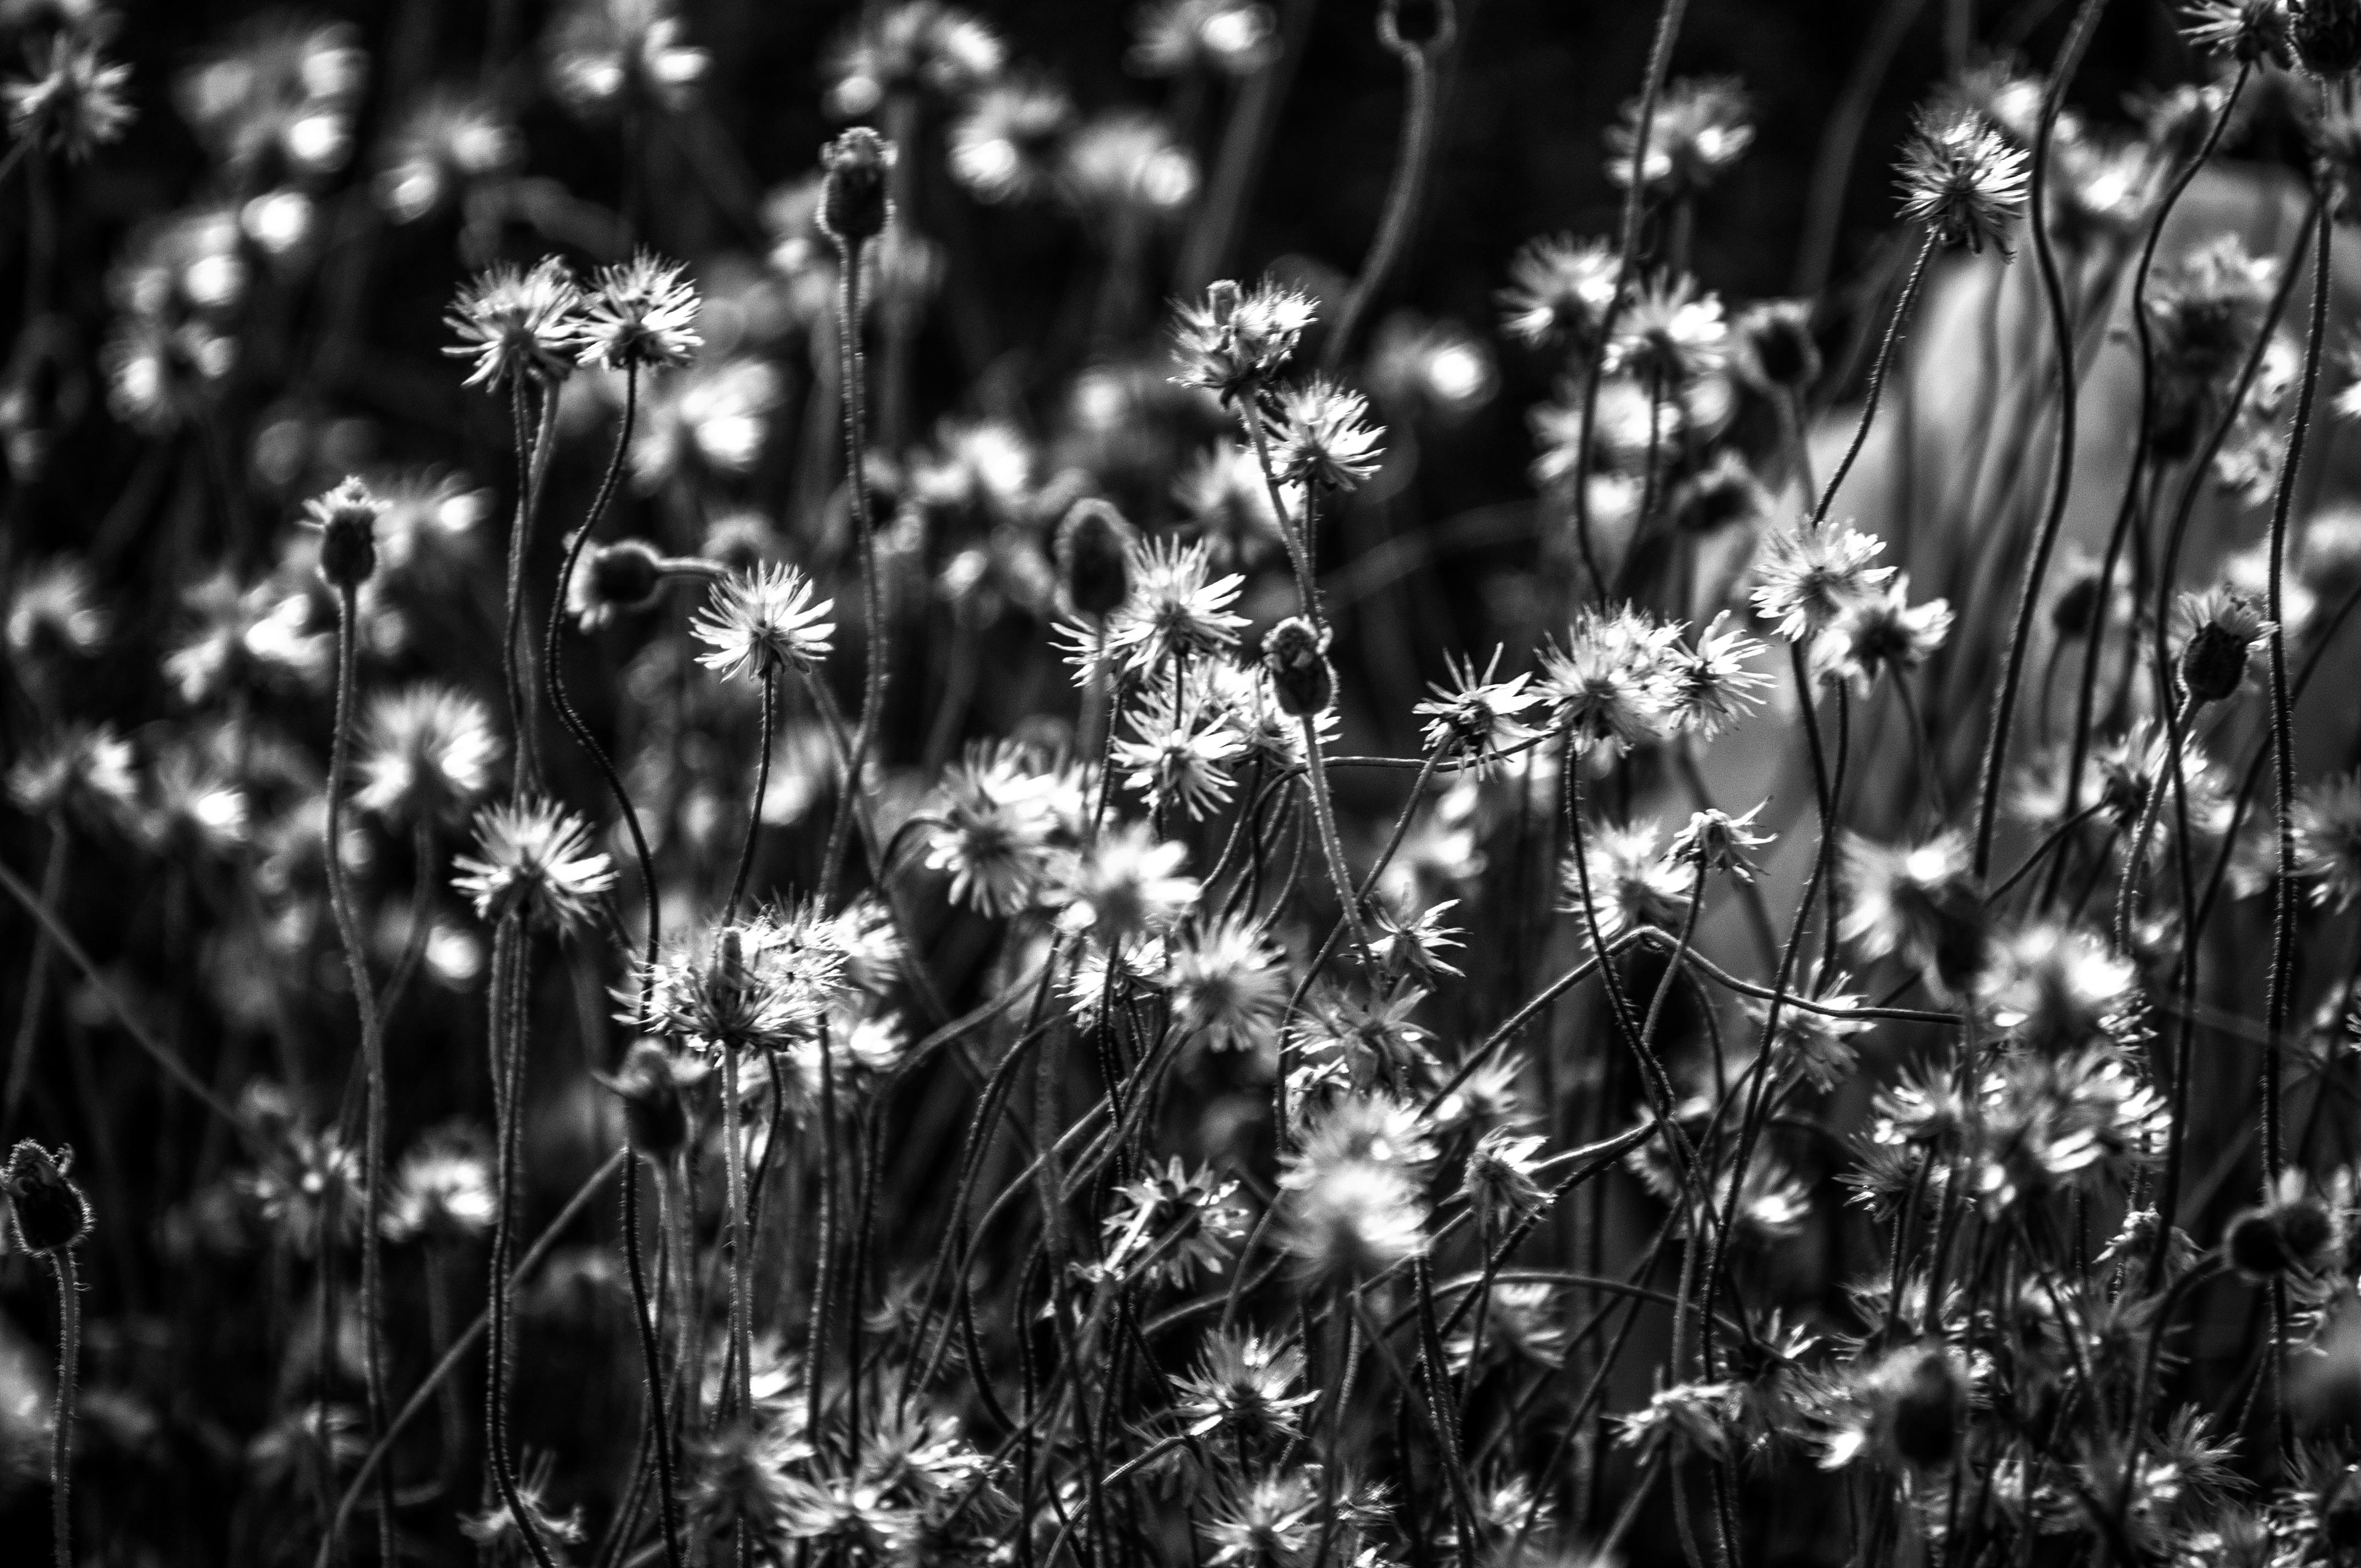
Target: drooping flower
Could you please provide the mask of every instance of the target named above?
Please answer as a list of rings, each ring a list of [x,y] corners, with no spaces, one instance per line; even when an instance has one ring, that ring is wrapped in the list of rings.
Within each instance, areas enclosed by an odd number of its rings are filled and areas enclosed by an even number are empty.
[[[1907,575],[1897,575],[1882,588],[1846,606],[1813,641],[1808,657],[1822,680],[1847,682],[1865,695],[1881,674],[1917,669],[1940,648],[1949,630],[1953,616],[1947,600],[1938,598],[1913,606],[1909,601]]]

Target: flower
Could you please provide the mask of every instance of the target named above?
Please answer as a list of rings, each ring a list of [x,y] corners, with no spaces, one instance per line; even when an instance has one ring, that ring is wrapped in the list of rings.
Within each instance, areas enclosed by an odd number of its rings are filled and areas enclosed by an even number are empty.
[[[1841,612],[1866,599],[1894,575],[1894,568],[1872,565],[1884,548],[1883,540],[1859,532],[1849,522],[1774,532],[1766,540],[1754,565],[1756,584],[1752,595],[1758,614],[1789,641],[1804,641],[1827,629]]]
[[[1173,483],[1172,499],[1195,529],[1195,540],[1207,550],[1209,562],[1216,567],[1250,569],[1283,548],[1282,522],[1255,454],[1232,442],[1202,450],[1181,469]]]
[[[1578,613],[1566,645],[1544,650],[1540,692],[1552,709],[1552,724],[1577,751],[1602,745],[1610,755],[1663,739],[1669,721],[1673,694],[1668,656],[1677,639],[1677,630],[1655,623],[1643,613],[1627,606],[1608,612],[1587,607]]]
[[[304,503],[304,525],[320,534],[317,570],[324,582],[339,590],[358,588],[374,574],[377,563],[376,529],[386,507],[357,477],[349,477],[336,486]]]
[[[1895,954],[1920,969],[1938,993],[1957,994],[1983,969],[1985,961],[1985,920],[1982,894],[1972,875],[1967,841],[1958,832],[1946,832],[1911,849],[1889,849],[1848,834],[1842,850],[1850,898],[1839,921],[1839,936],[1871,962]]]
[[[2200,594],[2184,594],[2180,603],[2181,617],[2188,629],[2178,665],[2182,690],[2194,704],[2223,701],[2235,693],[2246,678],[2251,645],[2275,629],[2263,616],[2260,603],[2251,596],[2232,588],[2218,588]]]
[[[1052,781],[1027,770],[1023,751],[1005,743],[978,743],[947,773],[938,791],[942,825],[931,832],[926,865],[951,876],[950,897],[989,917],[1005,917],[1030,904],[1049,869],[1049,840],[1057,823],[1049,796]]]
[[[71,722],[49,733],[10,765],[5,778],[8,799],[28,816],[44,818],[60,811],[71,814],[88,827],[127,825],[137,805],[138,785],[132,771],[134,756],[131,745],[106,725],[92,726]]]
[[[692,327],[700,310],[697,291],[684,277],[685,266],[642,250],[628,263],[601,269],[584,297],[578,333],[582,363],[624,369],[686,364],[703,340]]]
[[[1742,311],[1732,324],[1732,361],[1739,374],[1751,384],[1766,390],[1799,391],[1810,386],[1818,377],[1822,363],[1810,326],[1812,309],[1810,302],[1796,300],[1760,301]]]
[[[1783,1074],[1794,1074],[1821,1091],[1831,1089],[1851,1073],[1858,1053],[1850,1037],[1873,1026],[1871,1019],[1845,1015],[1861,1004],[1861,997],[1830,989],[1813,999],[1817,1006],[1810,1010],[1789,1003],[1779,1009],[1777,1026],[1766,1046],[1773,1067]],[[1759,1022],[1768,1021],[1770,1007],[1768,1002],[1749,1002],[1746,1011]]]
[[[1920,111],[1901,164],[1902,213],[1905,221],[1927,224],[1938,244],[1963,245],[1974,253],[1990,245],[2009,257],[2008,235],[2025,213],[2028,183],[2027,153],[2013,146],[1979,111],[1961,107],[1936,107]]]
[[[31,59],[36,73],[32,79],[12,79],[0,88],[0,101],[5,101],[10,129],[20,142],[37,144],[63,153],[71,161],[83,161],[99,147],[118,140],[137,115],[126,94],[131,74],[129,66],[107,61],[92,40],[69,28],[62,28],[34,47]]]
[[[1543,1140],[1539,1136],[1516,1134],[1505,1126],[1488,1129],[1467,1155],[1461,1189],[1471,1208],[1497,1236],[1502,1225],[1525,1219],[1547,1207],[1548,1198],[1536,1178]]]
[[[1319,1398],[1316,1388],[1294,1395],[1288,1391],[1304,1376],[1305,1358],[1301,1348],[1250,1334],[1239,1338],[1222,1333],[1212,1339],[1195,1372],[1178,1380],[1176,1407],[1192,1436],[1204,1437],[1225,1432],[1249,1443],[1296,1436],[1300,1431],[1295,1412]]]
[[[1131,672],[1145,674],[1161,671],[1176,658],[1197,659],[1234,646],[1245,618],[1231,611],[1244,582],[1236,574],[1211,577],[1210,558],[1203,544],[1183,544],[1169,538],[1156,538],[1133,546],[1129,557],[1130,596],[1107,621],[1106,639],[1109,651],[1121,656]]]
[[[1235,785],[1229,768],[1246,747],[1236,729],[1183,697],[1177,686],[1169,686],[1128,713],[1129,735],[1114,745],[1110,761],[1127,771],[1127,786],[1164,806],[1176,805],[1194,820],[1228,803]]]
[[[2361,896],[2361,773],[2352,773],[2303,789],[2296,801],[2293,818],[2297,874],[2317,881],[2312,894],[2313,903],[2344,911]]]
[[[698,655],[698,663],[724,677],[768,680],[783,673],[807,674],[826,659],[836,628],[827,618],[834,609],[833,599],[813,602],[813,586],[799,569],[785,564],[765,562],[748,573],[734,574],[713,586],[708,605],[692,622],[691,633],[712,651]]]
[[[1159,115],[1126,111],[1100,115],[1078,129],[1067,142],[1062,170],[1064,190],[1078,207],[1117,223],[1168,219],[1188,204],[1196,194],[1200,177],[1194,156]]]
[[[456,92],[436,89],[412,106],[388,140],[386,156],[374,185],[375,197],[396,225],[414,223],[440,207],[456,192],[509,172],[522,159],[524,145],[517,129],[491,100]]]
[[[1496,296],[1503,313],[1503,331],[1532,346],[1564,345],[1581,353],[1597,342],[1615,297],[1619,263],[1616,248],[1604,239],[1577,240],[1569,235],[1531,240],[1515,254],[1510,264],[1510,283]]]
[[[1729,331],[1718,297],[1697,294],[1692,279],[1662,277],[1642,288],[1619,320],[1606,357],[1609,371],[1631,376],[1650,390],[1652,398],[1676,399],[1685,388],[1722,369],[1729,355]]]
[[[2213,53],[2228,55],[2245,64],[2271,63],[2284,70],[2293,63],[2288,42],[2286,0],[2198,0],[2187,7],[2181,32],[2192,47]]]
[[[981,92],[948,132],[948,163],[952,175],[982,202],[995,203],[1033,196],[1048,187],[1051,178],[1051,150],[1073,122],[1073,105],[1063,89],[1048,81],[997,82]]]
[[[683,24],[670,0],[576,0],[553,27],[549,69],[550,85],[562,104],[584,117],[607,114],[627,104],[641,103],[670,114],[688,109],[711,63],[708,53],[683,42]]]
[[[1172,953],[1169,977],[1177,1026],[1213,1049],[1258,1051],[1271,1044],[1284,1014],[1290,987],[1286,970],[1252,920],[1239,916],[1216,920],[1180,943]]]
[[[1351,491],[1376,471],[1382,458],[1382,428],[1368,424],[1367,399],[1322,376],[1304,387],[1281,392],[1282,426],[1273,455],[1273,466],[1280,478],[1288,482],[1335,491]]]
[[[1105,942],[1171,927],[1196,904],[1201,884],[1180,873],[1188,851],[1180,843],[1158,840],[1144,823],[1129,823],[1109,829],[1083,850],[1060,856],[1052,895],[1061,906],[1060,927],[1070,931],[1089,931]]]
[[[353,798],[360,809],[400,821],[427,826],[460,820],[489,791],[503,747],[485,706],[473,696],[451,687],[423,683],[392,693],[380,693],[372,699],[359,765],[361,785]]]
[[[1304,1164],[1301,1179],[1282,1195],[1280,1245],[1295,1259],[1298,1274],[1307,1281],[1360,1282],[1422,1254],[1426,1249],[1425,1202],[1415,1182],[1400,1166],[1368,1159],[1346,1159]]]
[[[1668,1444],[1684,1453],[1719,1459],[1727,1451],[1730,1427],[1738,1415],[1740,1389],[1733,1382],[1678,1384],[1657,1391],[1644,1409],[1619,1419],[1618,1442],[1626,1446],[1646,1448]]]
[[[1744,883],[1752,883],[1758,870],[1745,856],[1771,840],[1752,831],[1752,825],[1766,803],[1760,803],[1735,818],[1713,807],[1697,811],[1666,848],[1666,859],[1674,864],[1693,867],[1708,872],[1722,872]]]
[[[1905,574],[1894,576],[1883,587],[1846,605],[1811,643],[1810,662],[1822,680],[1848,682],[1865,695],[1882,672],[1916,670],[1939,649],[1950,628],[1952,613],[1946,600],[1938,598],[1913,607],[1908,598],[1909,579]]]
[[[1769,685],[1770,679],[1749,667],[1763,650],[1759,641],[1724,624],[1727,611],[1719,614],[1692,647],[1675,641],[1669,644],[1670,718],[1674,729],[1709,740],[1731,729],[1754,710],[1759,689]]]
[[[2080,1045],[2097,1035],[2135,998],[2136,972],[2130,962],[2094,935],[2053,923],[2040,923],[2012,934],[1994,944],[1992,968],[1981,978],[1980,988],[1998,1026],[2015,1032],[2022,1041],[2042,1050],[2055,1050]]]
[[[1212,284],[1202,304],[1180,304],[1174,331],[1174,352],[1181,368],[1172,378],[1177,384],[1213,390],[1225,401],[1268,380],[1288,362],[1301,335],[1315,318],[1315,307],[1307,296],[1266,280],[1248,291],[1227,280]]]
[[[1135,41],[1126,58],[1131,71],[1150,77],[1178,76],[1200,69],[1237,79],[1257,72],[1278,57],[1279,38],[1269,6],[1253,0],[1158,0],[1138,9],[1135,20]]]
[[[1209,1568],[1301,1568],[1310,1561],[1319,1530],[1320,1493],[1309,1475],[1299,1470],[1269,1473],[1249,1483],[1241,1475],[1235,1492],[1215,1502],[1203,1515],[1199,1529],[1212,1549],[1206,1559]]]
[[[61,1146],[53,1152],[29,1138],[16,1144],[4,1168],[0,1168],[0,1192],[5,1193],[17,1244],[29,1252],[50,1255],[66,1252],[87,1235],[93,1223],[89,1205],[70,1175],[73,1162],[72,1149]]]
[[[1750,148],[1754,137],[1745,93],[1734,78],[1680,79],[1664,83],[1656,96],[1649,120],[1642,182],[1650,193],[1678,200],[1707,189]],[[1620,187],[1631,185],[1640,134],[1640,100],[1626,103],[1620,122],[1606,133],[1612,155],[1608,167],[1609,178]]]
[[[2320,1277],[2335,1266],[2336,1221],[2317,1195],[2308,1190],[2302,1171],[2293,1168],[2285,1171],[2265,1202],[2234,1217],[2224,1230],[2223,1255],[2242,1276],[2256,1283],[2292,1275],[2300,1282]]]
[[[829,110],[846,119],[869,116],[895,92],[921,92],[946,100],[961,100],[988,86],[1006,66],[1006,44],[987,24],[969,10],[935,0],[904,0],[897,5],[871,8],[864,22],[837,46],[827,66],[834,81],[828,96]]]
[[[1583,911],[1587,903],[1595,917],[1600,942],[1610,941],[1624,932],[1642,927],[1678,928],[1688,910],[1692,881],[1660,849],[1661,830],[1655,822],[1596,827],[1587,837],[1582,861],[1570,861],[1561,878],[1569,910]]]
[[[1146,1277],[1185,1287],[1199,1270],[1216,1275],[1224,1269],[1230,1254],[1247,1234],[1247,1215],[1233,1200],[1238,1183],[1218,1180],[1209,1168],[1190,1175],[1175,1155],[1162,1173],[1153,1172],[1118,1190],[1123,1207],[1106,1217],[1106,1267],[1122,1277],[1145,1270]]]
[[[1422,733],[1428,749],[1444,758],[1468,757],[1481,772],[1494,769],[1506,752],[1529,743],[1543,732],[1523,722],[1522,716],[1544,699],[1543,692],[1528,689],[1530,675],[1522,672],[1504,681],[1493,680],[1504,650],[1498,645],[1479,677],[1471,660],[1455,654],[1445,657],[1453,679],[1450,685],[1430,684],[1433,698],[1417,704],[1412,712],[1429,719]]]
[[[617,875],[608,856],[592,849],[589,829],[578,817],[552,801],[524,798],[480,810],[475,819],[478,854],[456,859],[455,889],[473,902],[480,918],[492,921],[514,915],[526,922],[568,931],[589,921],[593,902],[613,887]]]
[[[463,1142],[445,1138],[428,1141],[409,1154],[397,1173],[379,1224],[386,1238],[398,1243],[415,1241],[448,1245],[478,1237],[489,1229],[495,1217],[496,1202],[487,1158]]]
[[[580,290],[564,261],[548,256],[528,271],[506,263],[496,265],[462,288],[445,321],[463,341],[444,349],[445,355],[475,361],[465,384],[497,389],[532,379],[553,385],[569,374],[582,337]]]
[[[1878,1361],[1861,1367],[1837,1389],[1821,1464],[1827,1470],[1843,1468],[1864,1457],[1882,1457],[1914,1468],[1930,1469],[1949,1461],[1968,1399],[1965,1377],[1940,1343],[1918,1343],[1899,1347]]]
[[[675,938],[643,976],[651,1026],[692,1048],[708,1053],[758,1054],[799,1046],[815,1032],[842,982],[842,957],[822,933],[803,921],[766,912],[745,923],[725,924],[708,934]]]

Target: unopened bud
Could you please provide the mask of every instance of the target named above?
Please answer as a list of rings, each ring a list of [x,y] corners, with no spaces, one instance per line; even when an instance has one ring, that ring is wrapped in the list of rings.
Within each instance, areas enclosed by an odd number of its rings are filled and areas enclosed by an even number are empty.
[[[1269,675],[1279,707],[1291,718],[1312,718],[1326,711],[1334,700],[1334,675],[1325,656],[1327,638],[1301,617],[1290,617],[1273,627],[1263,641],[1263,665]]]
[[[820,158],[825,174],[818,218],[824,230],[841,244],[851,246],[883,233],[892,211],[886,179],[895,159],[895,146],[866,126],[849,128],[824,148]]]
[[[5,1171],[0,1171],[0,1186],[8,1196],[19,1243],[29,1251],[49,1255],[70,1247],[86,1236],[92,1223],[90,1210],[79,1188],[71,1180],[71,1150],[61,1146],[54,1155],[28,1138],[15,1145]]]
[[[663,559],[654,549],[639,540],[625,540],[591,548],[586,565],[588,592],[592,603],[621,611],[639,611],[652,606],[664,585]]]
[[[621,1102],[627,1134],[633,1147],[663,1160],[686,1146],[689,1133],[686,1108],[664,1047],[644,1039],[632,1047],[614,1079],[603,1080]]]
[[[1068,599],[1076,612],[1103,618],[1123,605],[1129,594],[1128,526],[1112,506],[1093,498],[1078,501],[1065,518],[1058,543],[1058,555]]]
[[[1948,1464],[1953,1454],[1963,1398],[1960,1379],[1947,1356],[1936,1351],[1919,1355],[1908,1370],[1895,1400],[1892,1427],[1895,1451],[1912,1465],[1927,1468]]]
[[[310,520],[322,534],[318,564],[319,574],[332,587],[357,588],[373,576],[377,565],[376,526],[384,508],[358,477],[350,477],[306,505]]]

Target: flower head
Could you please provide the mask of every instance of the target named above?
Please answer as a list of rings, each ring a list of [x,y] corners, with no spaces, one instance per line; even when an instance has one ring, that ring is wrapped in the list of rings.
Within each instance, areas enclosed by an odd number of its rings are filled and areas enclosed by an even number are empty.
[[[1881,673],[1916,670],[1939,649],[1951,626],[1952,613],[1946,600],[1938,598],[1914,606],[1909,601],[1907,575],[1899,575],[1880,589],[1848,604],[1813,641],[1809,659],[1823,680],[1845,680],[1865,695]]]
[[[1292,1437],[1299,1431],[1297,1411],[1318,1398],[1316,1389],[1290,1392],[1304,1377],[1305,1359],[1301,1349],[1250,1334],[1238,1339],[1225,1334],[1213,1338],[1195,1372],[1180,1380],[1178,1408],[1193,1436],[1229,1433],[1249,1443]]]
[[[554,384],[569,374],[581,341],[581,292],[569,269],[556,257],[545,258],[528,271],[503,262],[463,287],[446,321],[462,341],[443,350],[448,356],[475,360],[466,385],[499,389],[530,380]]]
[[[1533,346],[1565,345],[1579,353],[1597,342],[1614,298],[1620,260],[1613,246],[1603,239],[1577,240],[1569,235],[1537,238],[1520,248],[1510,263],[1510,283],[1498,293],[1504,330],[1511,336]]]
[[[2361,894],[2361,773],[2348,774],[2305,788],[2297,800],[2293,817],[2298,874],[2315,881],[2312,894],[2314,904],[2346,910]]]
[[[1210,1167],[1190,1174],[1176,1155],[1162,1172],[1154,1171],[1123,1187],[1118,1195],[1123,1206],[1106,1217],[1106,1266],[1120,1277],[1137,1275],[1184,1287],[1201,1271],[1217,1275],[1224,1269],[1231,1253],[1246,1238],[1247,1215],[1233,1200],[1238,1184],[1217,1179]]]
[[[642,250],[627,263],[600,269],[585,295],[579,330],[581,361],[623,369],[686,364],[703,340],[693,328],[700,307],[696,287],[684,279],[685,266]]]
[[[1582,861],[1570,862],[1561,880],[1569,910],[1584,909],[1586,875],[1589,905],[1597,919],[1598,940],[1610,941],[1625,931],[1645,927],[1677,929],[1689,907],[1693,873],[1685,872],[1665,852],[1659,826],[1653,821],[1626,825],[1603,825],[1589,833]]]
[[[1618,321],[1608,355],[1609,370],[1631,376],[1658,397],[1673,400],[1692,384],[1720,370],[1728,359],[1730,334],[1718,297],[1698,294],[1693,280],[1686,277],[1662,277],[1644,286]]]
[[[941,826],[931,834],[926,865],[950,876],[950,897],[992,918],[1012,915],[1031,902],[1048,871],[1050,840],[1057,825],[1051,795],[1054,781],[1031,770],[1022,751],[1004,744],[979,744],[947,772],[939,789]]]
[[[1544,651],[1539,690],[1551,709],[1553,725],[1579,751],[1603,745],[1610,755],[1662,739],[1670,721],[1674,696],[1672,654],[1678,630],[1653,621],[1629,606],[1609,611],[1585,608],[1577,616],[1565,646]]]
[[[714,586],[707,608],[692,621],[691,633],[711,651],[698,655],[698,663],[724,677],[767,680],[782,673],[807,673],[826,659],[836,628],[827,618],[834,609],[833,599],[815,602],[813,586],[798,568],[780,563],[764,563],[745,574],[735,574]]]
[[[1191,699],[1175,683],[1153,693],[1128,714],[1129,733],[1114,745],[1111,761],[1126,771],[1129,787],[1160,804],[1179,806],[1194,821],[1227,803],[1235,787],[1230,767],[1246,747],[1237,730]]]
[[[398,1243],[418,1241],[445,1245],[474,1239],[488,1231],[495,1216],[495,1198],[487,1158],[463,1140],[441,1136],[421,1145],[405,1158],[393,1179],[393,1186],[379,1223],[384,1235]]]
[[[1366,398],[1323,377],[1280,395],[1284,422],[1273,455],[1274,467],[1283,481],[1335,491],[1352,490],[1377,470],[1382,456],[1382,429],[1367,422],[1368,406]]]
[[[1181,366],[1175,383],[1213,390],[1225,400],[1267,383],[1288,362],[1301,335],[1315,318],[1315,309],[1309,297],[1267,280],[1247,291],[1226,280],[1212,285],[1202,303],[1180,305],[1174,337],[1175,355]]]
[[[607,854],[592,849],[590,831],[581,819],[554,802],[528,798],[483,809],[476,816],[477,856],[457,858],[455,889],[473,901],[479,917],[494,921],[514,915],[530,923],[568,931],[588,922],[594,902],[613,887],[617,875]]]
[[[1642,182],[1651,193],[1673,199],[1692,195],[1708,188],[1748,150],[1755,136],[1746,95],[1738,82],[1730,78],[1680,79],[1664,83],[1656,97],[1649,123]],[[1620,122],[1607,132],[1612,156],[1608,174],[1619,186],[1631,185],[1640,137],[1640,103],[1635,100],[1625,104]]]
[[[1708,872],[1724,872],[1750,883],[1759,870],[1746,856],[1770,841],[1768,837],[1752,831],[1752,824],[1765,803],[1760,803],[1735,818],[1718,809],[1697,810],[1667,847],[1666,858],[1675,864],[1697,868]]]
[[[1763,648],[1758,641],[1726,624],[1726,611],[1700,634],[1693,646],[1675,642],[1670,646],[1670,718],[1674,729],[1709,740],[1730,729],[1752,712],[1769,678],[1752,668]]]
[[[1891,849],[1849,836],[1843,852],[1850,895],[1839,933],[1870,961],[1896,954],[1923,970],[1930,985],[1941,994],[1957,994],[1983,970],[1986,959],[1986,927],[1982,894],[1971,872],[1968,845],[1958,833],[1947,832],[1910,849]]]
[[[1804,641],[1825,630],[1844,611],[1866,600],[1894,574],[1892,567],[1872,565],[1884,547],[1884,541],[1843,523],[1776,532],[1767,539],[1754,566],[1756,585],[1752,594],[1758,614],[1790,641]]]
[[[1291,987],[1285,968],[1253,921],[1241,916],[1213,921],[1178,945],[1171,955],[1169,976],[1176,1025],[1213,1049],[1258,1051],[1271,1044],[1284,1013]]]
[[[2193,703],[2223,701],[2235,693],[2245,680],[2251,646],[2272,631],[2274,624],[2264,619],[2260,603],[2251,596],[2232,588],[2221,588],[2181,597],[2181,617],[2188,629],[2180,656],[2179,671],[2182,690]]]
[[[1159,840],[1145,824],[1133,822],[1107,830],[1085,849],[1062,855],[1055,877],[1054,895],[1062,907],[1060,925],[1070,931],[1089,931],[1106,942],[1168,928],[1196,905],[1201,884],[1180,872],[1188,854],[1182,843]]]
[[[354,800],[361,809],[399,821],[419,824],[445,824],[461,819],[490,790],[502,747],[488,710],[478,699],[453,687],[422,684],[372,698],[359,764],[361,783]]]
[[[1278,56],[1279,39],[1271,7],[1256,0],[1155,0],[1140,7],[1135,18],[1135,41],[1126,58],[1130,69],[1145,76],[1170,78],[1199,68],[1232,78],[1244,78],[1261,70]]]
[[[1977,110],[1956,106],[1921,111],[1901,163],[1902,213],[1906,221],[1927,224],[1940,244],[1963,246],[1977,253],[1988,245],[2009,256],[2008,236],[2025,214],[2028,184],[2027,154],[2015,146]]]
[[[5,100],[10,128],[20,142],[31,142],[59,151],[77,163],[87,159],[98,147],[118,140],[137,114],[127,99],[130,67],[107,61],[93,41],[67,27],[35,47],[31,59],[36,73],[31,79],[13,79],[0,86],[0,100]]]
[[[1244,580],[1235,574],[1213,577],[1206,547],[1158,537],[1131,547],[1129,561],[1130,595],[1107,623],[1107,644],[1135,674],[1159,673],[1175,658],[1198,659],[1232,647],[1246,619],[1232,611]]]

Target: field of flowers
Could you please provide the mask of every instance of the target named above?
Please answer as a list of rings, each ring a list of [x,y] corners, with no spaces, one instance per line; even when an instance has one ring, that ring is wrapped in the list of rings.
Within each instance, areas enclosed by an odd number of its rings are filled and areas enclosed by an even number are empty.
[[[0,0],[0,299],[21,298],[0,364],[0,1539],[11,1562],[749,1568],[1468,1568],[2361,1564],[2361,0],[1639,0],[1564,8],[1518,0],[313,1],[308,7]]]

